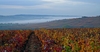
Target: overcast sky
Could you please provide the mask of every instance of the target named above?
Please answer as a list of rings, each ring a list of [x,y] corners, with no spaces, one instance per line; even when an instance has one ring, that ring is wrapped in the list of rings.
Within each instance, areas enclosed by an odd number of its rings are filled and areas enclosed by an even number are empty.
[[[23,14],[33,14],[36,15],[34,14],[39,15],[100,15],[100,0],[0,0],[0,15],[8,15]]]

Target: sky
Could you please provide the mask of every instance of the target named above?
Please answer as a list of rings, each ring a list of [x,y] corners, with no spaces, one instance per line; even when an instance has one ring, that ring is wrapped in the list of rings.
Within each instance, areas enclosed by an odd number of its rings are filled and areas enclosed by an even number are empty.
[[[100,0],[0,0],[0,15],[11,15],[22,14],[26,14],[41,15],[87,15],[91,16],[96,15],[94,16],[99,15],[100,15]]]

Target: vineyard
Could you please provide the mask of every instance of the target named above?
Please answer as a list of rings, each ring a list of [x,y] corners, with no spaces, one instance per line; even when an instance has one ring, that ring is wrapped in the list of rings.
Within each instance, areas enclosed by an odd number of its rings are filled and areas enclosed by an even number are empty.
[[[35,50],[36,51],[32,50],[32,48],[36,49],[35,48],[39,50],[41,52],[100,52],[100,28],[73,28],[71,29],[46,29],[30,30],[6,30],[0,31],[0,52],[38,52]],[[34,46],[33,47],[30,45],[34,44]],[[35,44],[39,44],[39,46],[37,45]],[[33,43],[32,41],[33,39]]]
[[[4,31],[0,31],[0,52],[21,52],[22,48],[23,50],[23,45],[24,45],[26,40],[27,40],[29,35],[31,32],[32,31],[26,30],[21,31],[23,30],[14,30],[12,31],[6,30]]]

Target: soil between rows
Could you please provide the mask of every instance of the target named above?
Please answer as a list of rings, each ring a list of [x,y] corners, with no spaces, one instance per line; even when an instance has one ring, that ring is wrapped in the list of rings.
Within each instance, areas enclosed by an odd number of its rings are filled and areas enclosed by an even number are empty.
[[[28,38],[28,39],[23,47],[22,51],[20,52],[41,52],[41,45],[42,47],[41,42],[38,38],[34,33],[33,31]]]

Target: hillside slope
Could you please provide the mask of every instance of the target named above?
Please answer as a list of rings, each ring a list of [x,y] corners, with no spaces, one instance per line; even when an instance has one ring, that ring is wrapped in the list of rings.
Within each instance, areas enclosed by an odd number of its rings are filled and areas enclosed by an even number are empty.
[[[39,23],[33,24],[35,23],[23,24],[0,24],[0,30],[8,30],[21,29],[32,29],[45,28],[95,28],[99,27],[100,29],[100,16],[96,16],[98,17],[85,17],[79,18],[69,19],[57,20],[43,23]]]
[[[100,27],[100,17],[99,16],[97,17],[90,17],[82,18],[70,19],[66,19],[53,21],[44,23],[35,24],[31,24],[27,25],[27,27],[31,26],[29,27],[40,28],[78,28],[91,27]]]

